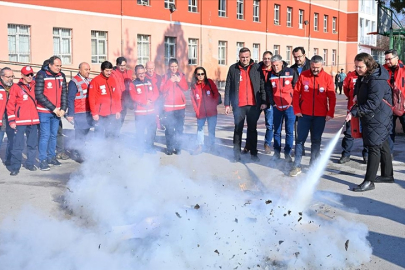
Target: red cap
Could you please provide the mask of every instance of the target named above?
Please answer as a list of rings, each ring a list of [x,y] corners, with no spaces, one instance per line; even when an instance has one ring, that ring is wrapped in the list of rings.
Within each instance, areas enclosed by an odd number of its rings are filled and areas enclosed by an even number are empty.
[[[21,73],[24,75],[32,74],[34,73],[33,69],[29,66],[26,66],[21,69]]]

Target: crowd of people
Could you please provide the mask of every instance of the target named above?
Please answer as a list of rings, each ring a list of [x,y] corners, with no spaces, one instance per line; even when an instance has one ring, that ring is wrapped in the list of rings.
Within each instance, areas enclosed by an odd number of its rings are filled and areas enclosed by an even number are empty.
[[[90,80],[90,65],[84,62],[79,65],[79,72],[68,83],[64,74],[61,70],[62,62],[58,56],[52,56],[35,75],[31,66],[21,68],[21,79],[15,84],[13,71],[6,67],[1,70],[0,91],[0,142],[6,133],[8,137],[4,164],[9,167],[10,175],[17,175],[21,167],[23,149],[27,147],[27,158],[25,166],[28,170],[50,170],[50,166],[60,166],[57,156],[57,138],[63,116],[74,125],[76,145],[83,145],[92,127],[97,138],[117,139],[128,110],[134,110],[137,148],[140,152],[155,152],[154,144],[157,128],[165,131],[166,155],[181,154],[182,147],[186,102],[186,92],[190,90],[190,97],[197,119],[196,147],[192,154],[199,154],[205,151],[213,151],[215,147],[215,133],[217,122],[217,106],[222,103],[222,98],[214,81],[210,79],[204,67],[195,68],[190,84],[180,70],[177,59],[169,59],[167,72],[162,75],[156,74],[154,62],[134,66],[134,70],[127,69],[127,59],[118,56],[115,67],[110,61],[101,62],[101,73]],[[334,117],[337,90],[348,97],[348,113],[342,146],[343,150],[339,163],[349,162],[353,141],[350,124],[352,117],[360,117],[363,134],[363,159],[367,166],[364,182],[355,187],[353,191],[364,191],[374,189],[374,182],[393,182],[392,154],[395,137],[395,122],[398,117],[405,127],[405,116],[392,114],[392,89],[398,87],[405,93],[405,69],[395,50],[386,51],[386,64],[382,66],[375,62],[371,56],[364,53],[358,54],[354,60],[356,69],[346,75],[343,70],[334,78],[323,69],[323,59],[319,54],[307,59],[304,47],[296,47],[292,52],[295,63],[290,68],[280,55],[273,55],[269,50],[263,53],[263,61],[256,63],[252,60],[250,50],[245,47],[239,50],[239,61],[229,67],[226,80],[224,102],[226,115],[232,113],[234,118],[233,151],[233,161],[239,162],[242,154],[250,153],[252,161],[259,161],[257,123],[262,110],[265,116],[266,132],[264,142],[265,154],[271,154],[273,144],[273,160],[280,160],[282,150],[286,161],[293,164],[289,176],[296,176],[301,173],[301,161],[305,151],[304,143],[311,132],[310,165],[319,158],[322,134],[327,122]],[[85,161],[80,149],[72,149],[71,158],[79,162]],[[246,144],[242,151],[242,137],[245,120],[247,124]],[[204,127],[206,121],[208,125],[208,139],[204,143]],[[379,162],[382,166],[382,176],[376,177]],[[284,123],[285,141],[283,150],[281,138]],[[294,161],[291,154],[294,144],[294,130],[295,134]],[[38,152],[39,166],[34,163]]]

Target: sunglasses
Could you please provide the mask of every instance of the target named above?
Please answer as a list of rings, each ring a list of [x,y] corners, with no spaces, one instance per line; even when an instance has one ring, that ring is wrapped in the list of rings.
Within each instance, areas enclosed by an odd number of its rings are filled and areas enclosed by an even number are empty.
[[[202,76],[206,74],[204,73],[198,73],[195,75],[200,76]]]
[[[27,77],[33,77],[35,75],[32,73],[25,75]]]

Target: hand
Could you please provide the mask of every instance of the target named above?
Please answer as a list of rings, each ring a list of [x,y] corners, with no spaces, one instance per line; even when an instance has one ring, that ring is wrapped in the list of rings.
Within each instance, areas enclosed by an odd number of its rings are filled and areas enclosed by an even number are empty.
[[[326,120],[325,118],[326,122],[332,119],[332,117],[330,116],[326,116]]]
[[[230,112],[230,106],[226,106],[225,109],[225,113],[227,116]]]
[[[65,118],[71,123],[75,122],[74,121],[74,117],[73,116],[69,116]]]
[[[266,104],[262,104],[260,107],[261,110],[265,110],[267,107],[267,105]]]
[[[353,115],[349,112],[347,115],[345,120],[347,121],[347,122],[351,120],[352,116]]]
[[[92,116],[94,121],[99,121],[99,115],[94,115]]]
[[[12,129],[16,129],[16,123],[14,122],[9,124]]]
[[[116,115],[116,119],[120,119],[121,115],[120,112],[117,112]]]
[[[63,110],[59,110],[59,117],[63,117],[65,113],[65,111]]]
[[[177,82],[177,76],[174,74],[173,74],[170,79],[172,82]]]
[[[357,103],[357,96],[358,95],[354,96],[353,101],[353,103]]]
[[[298,113],[294,115],[297,117],[302,117],[303,116],[302,113]]]
[[[53,111],[53,113],[59,117],[60,109],[59,108],[55,108]]]

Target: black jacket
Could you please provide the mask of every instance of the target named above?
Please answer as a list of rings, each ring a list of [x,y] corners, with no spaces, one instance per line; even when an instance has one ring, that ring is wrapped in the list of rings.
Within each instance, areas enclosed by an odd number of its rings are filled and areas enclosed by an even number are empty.
[[[310,59],[309,59],[306,57],[305,63],[303,67],[302,71],[309,70],[310,68]],[[298,65],[296,64],[293,65],[289,67],[293,69],[294,69],[297,75],[299,76],[300,74],[298,71]]]
[[[61,72],[58,74],[53,73],[45,64],[40,71],[37,74],[35,78],[35,96],[37,101],[52,112],[56,107],[44,94],[44,77],[49,76],[58,77],[60,74],[63,78],[62,89],[61,96],[60,109],[66,111],[67,109],[67,86],[65,74]]]
[[[357,105],[352,108],[351,113],[356,117],[360,117],[360,121],[362,126],[363,141],[365,146],[377,146],[382,144],[388,137],[392,130],[392,109],[382,100],[384,99],[392,105],[392,94],[391,89],[387,81],[389,79],[389,75],[386,69],[379,65],[370,76],[359,76],[356,82],[354,93],[357,98]]]
[[[239,62],[230,66],[227,76],[225,90],[225,94],[224,105],[227,106],[231,105],[235,108],[239,106],[239,91],[240,73]],[[259,108],[262,104],[266,104],[266,93],[264,85],[264,77],[259,64],[255,63],[251,60],[252,67],[250,68],[249,74],[255,96],[256,104]]]

